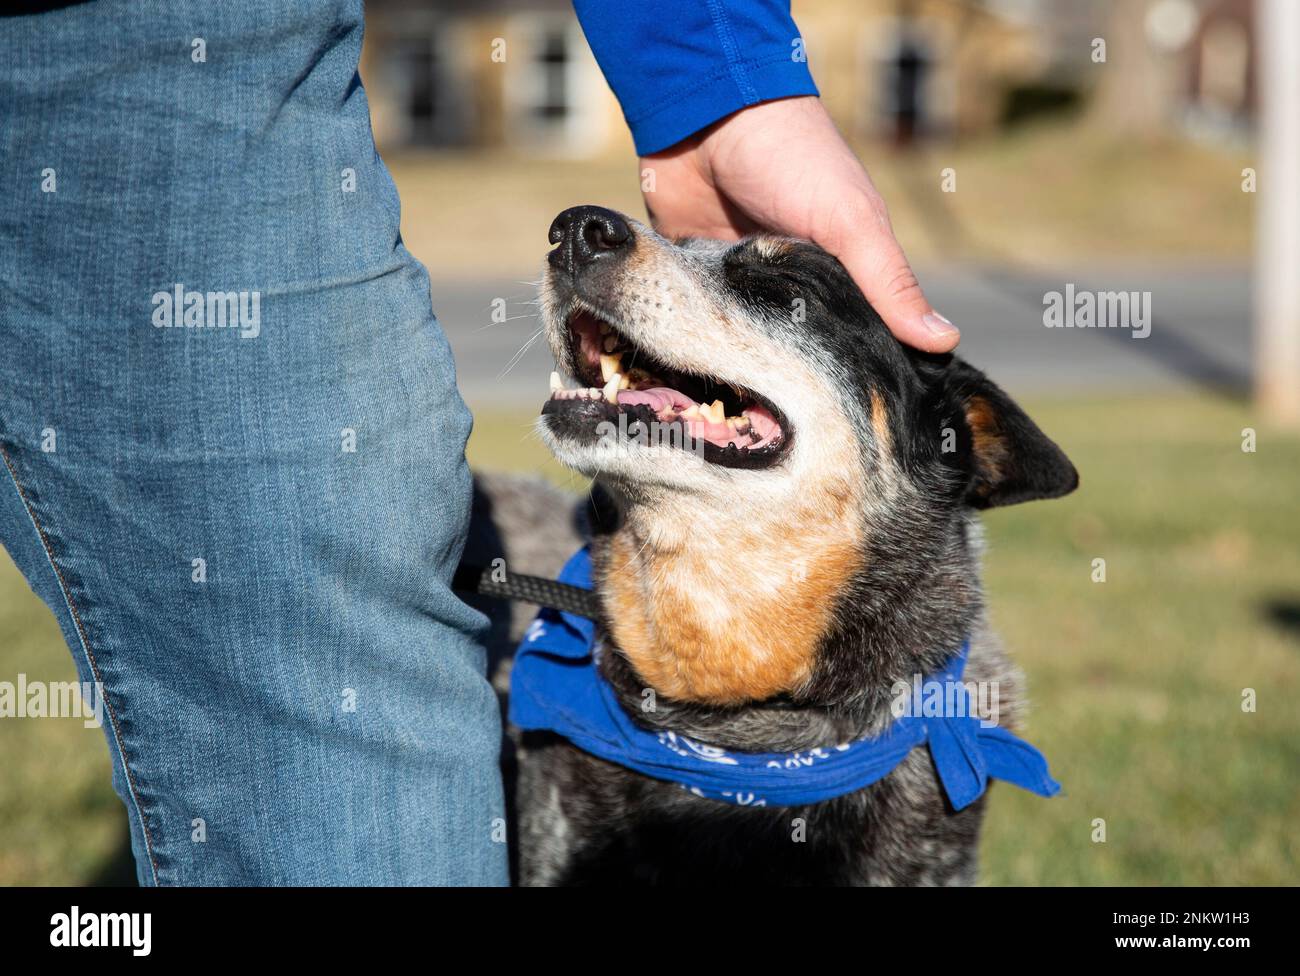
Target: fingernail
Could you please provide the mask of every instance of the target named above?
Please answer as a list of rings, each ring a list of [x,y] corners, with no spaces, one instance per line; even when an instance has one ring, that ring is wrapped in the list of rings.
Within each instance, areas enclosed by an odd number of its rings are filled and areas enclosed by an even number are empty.
[[[928,312],[922,318],[922,322],[931,333],[936,336],[949,336],[958,334],[959,330],[944,316],[936,312]]]

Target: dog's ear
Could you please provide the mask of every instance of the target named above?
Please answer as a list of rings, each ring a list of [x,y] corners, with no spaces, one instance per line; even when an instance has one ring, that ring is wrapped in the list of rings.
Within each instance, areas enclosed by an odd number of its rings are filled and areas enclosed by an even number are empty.
[[[981,372],[953,355],[933,356],[916,354],[918,371],[935,385],[931,387],[942,413],[955,422],[955,445],[940,454],[945,463],[960,467],[968,476],[965,499],[969,505],[981,509],[1033,500],[1060,497],[1073,491],[1078,485],[1078,472],[1062,450],[1045,434],[1006,393]]]

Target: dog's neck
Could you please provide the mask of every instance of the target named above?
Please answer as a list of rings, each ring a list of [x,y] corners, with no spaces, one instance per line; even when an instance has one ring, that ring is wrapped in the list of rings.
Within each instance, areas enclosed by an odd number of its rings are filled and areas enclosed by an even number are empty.
[[[861,559],[854,503],[847,490],[837,494],[820,492],[779,505],[747,504],[719,499],[705,507],[689,496],[660,497],[652,504],[623,505],[619,526],[594,549],[594,579],[601,592],[613,640],[647,684],[669,698],[717,706],[735,705],[793,692],[812,680],[819,640],[831,625],[836,595]]]
[[[792,504],[768,525],[754,525],[752,513],[675,521],[657,509],[652,523],[637,519],[635,509],[621,513],[617,526],[593,537],[594,582],[601,595],[606,633],[602,670],[629,710],[645,724],[672,730],[715,745],[781,751],[839,742],[884,728],[892,719],[890,704],[894,683],[937,670],[973,630],[982,611],[975,561],[964,524],[955,521],[919,541],[913,526],[874,530],[864,542],[861,530],[849,531],[843,520],[857,514],[808,511]]]

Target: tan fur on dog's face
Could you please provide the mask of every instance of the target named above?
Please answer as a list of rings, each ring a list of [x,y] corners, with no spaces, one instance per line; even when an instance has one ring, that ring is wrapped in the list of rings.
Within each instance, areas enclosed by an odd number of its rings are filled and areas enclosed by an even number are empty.
[[[726,246],[713,241],[674,246],[636,224],[635,250],[619,265],[576,293],[549,273],[541,295],[548,336],[560,364],[570,355],[565,321],[575,304],[596,314],[676,368],[700,372],[761,393],[782,410],[792,434],[788,452],[775,467],[740,471],[710,464],[692,453],[661,446],[632,449],[601,457],[597,448],[558,438],[543,424],[542,435],[559,460],[602,481],[621,508],[622,527],[596,554],[596,569],[614,643],[655,691],[675,699],[730,704],[796,691],[808,680],[840,588],[863,556],[865,478],[862,441],[853,429],[860,406],[836,393],[837,372],[789,323],[734,298],[716,285]],[[769,256],[786,247],[780,238],[751,243]]]
[[[810,243],[762,236],[739,242],[667,242],[647,227],[590,206],[557,217],[541,300],[548,337],[560,368],[584,382],[585,392],[559,388],[545,404],[539,430],[559,460],[599,480],[621,513],[618,528],[592,546],[612,641],[647,684],[668,697],[718,706],[851,687],[858,664],[834,633],[862,634],[861,612],[872,612],[876,637],[909,628],[904,595],[948,570],[932,560],[964,546],[970,510],[1065,494],[1077,485],[1077,473],[1063,453],[989,378],[953,356],[931,356],[906,348],[894,339],[837,259]],[[708,435],[700,453],[669,444],[604,443],[592,430],[632,415],[672,420],[684,417]],[[940,595],[956,616],[969,611],[969,591],[944,583]],[[649,363],[645,381],[623,389],[624,355]],[[726,398],[715,400],[707,423],[698,411],[717,390]]]

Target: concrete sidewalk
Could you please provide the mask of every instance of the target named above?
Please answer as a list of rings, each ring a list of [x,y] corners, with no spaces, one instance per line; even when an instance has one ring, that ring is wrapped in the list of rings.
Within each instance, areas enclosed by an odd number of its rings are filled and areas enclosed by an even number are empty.
[[[1206,387],[1246,388],[1250,366],[1250,280],[1245,268],[1217,266],[1071,270],[1056,277],[1004,268],[968,266],[917,272],[933,304],[963,329],[961,354],[1017,396],[1152,391]],[[534,304],[535,289],[525,282],[505,280],[441,280],[433,279],[433,305],[454,350],[461,390],[472,409],[540,407],[546,395],[553,358],[540,337],[510,366],[521,348],[540,327]],[[1151,335],[1135,339],[1127,328],[1048,329],[1043,325],[1044,296],[1047,291],[1064,292],[1068,281],[1077,290],[1151,292]],[[506,299],[509,322],[492,324],[493,299]]]

